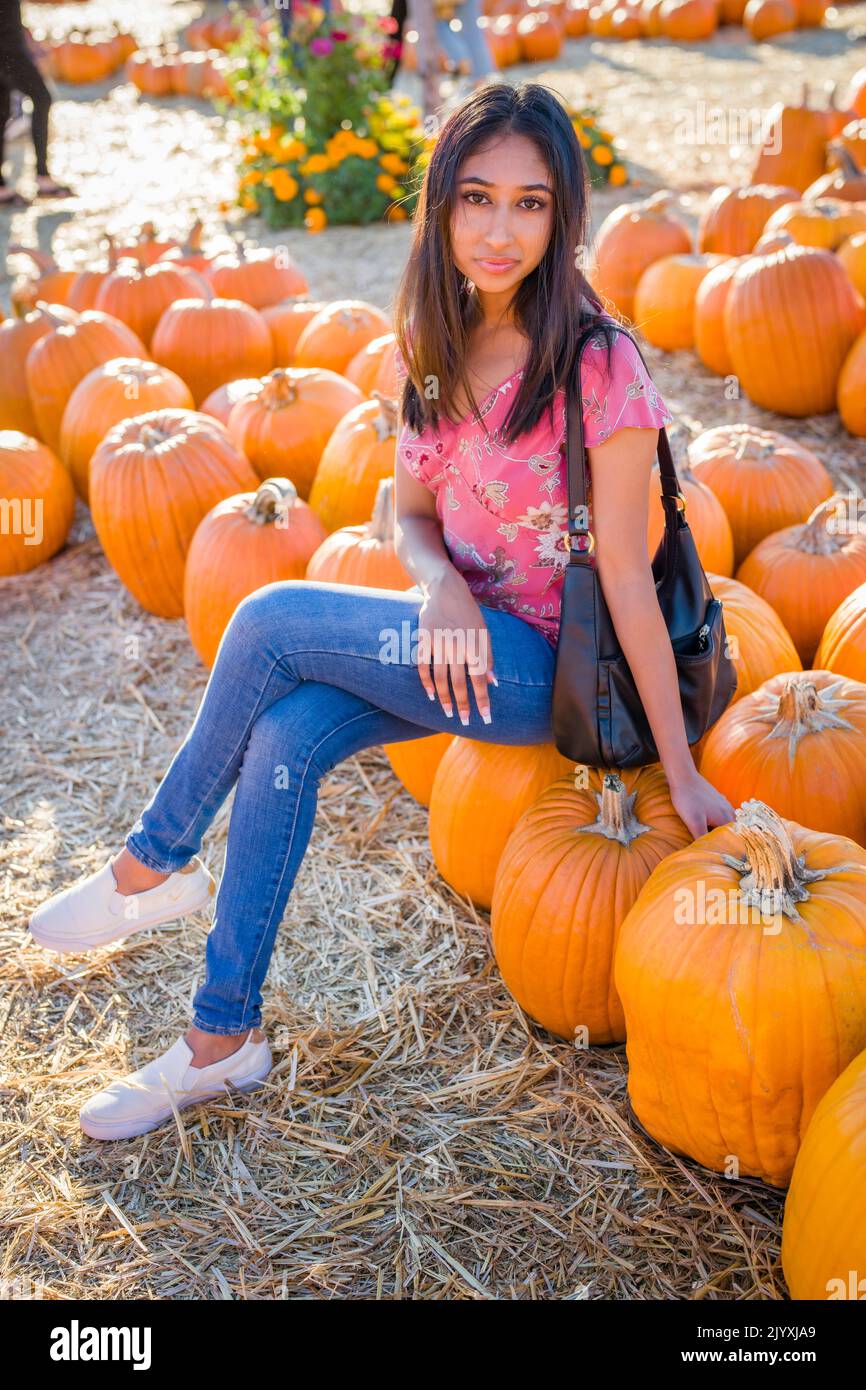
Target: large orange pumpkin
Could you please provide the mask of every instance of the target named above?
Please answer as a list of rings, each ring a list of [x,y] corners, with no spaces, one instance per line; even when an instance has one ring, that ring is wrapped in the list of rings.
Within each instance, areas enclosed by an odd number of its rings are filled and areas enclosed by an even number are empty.
[[[443,757],[436,772],[430,801],[429,834],[433,859],[440,874],[458,894],[467,896],[478,906],[488,910],[491,906],[496,872],[506,841],[521,815],[550,784],[573,769],[573,761],[564,758],[553,745],[499,745],[457,736]],[[475,701],[470,689],[469,701]]]
[[[697,243],[698,251],[722,254],[734,257],[746,255],[752,251],[771,214],[783,204],[797,200],[799,192],[790,186],[782,187],[776,185],[759,184],[740,188],[724,186],[716,188],[706,204],[699,221]]]
[[[728,653],[734,662],[737,675],[737,686],[733,701],[737,701],[780,672],[791,673],[802,669],[802,664],[791,637],[775,610],[761,597],[738,580],[706,570],[712,592],[723,604]]]
[[[695,301],[699,286],[712,269],[723,264],[725,257],[708,253],[690,253],[670,256],[651,264],[638,281],[634,297],[634,315],[636,323],[649,343],[669,351],[694,347]]]
[[[273,354],[270,333],[260,314],[248,305],[236,300],[216,300],[190,299],[175,301],[161,316],[152,339],[151,354],[155,360],[170,368],[188,384],[197,405],[219,387],[237,379],[261,376],[271,368]]]
[[[733,532],[735,564],[739,565],[765,536],[806,519],[817,505],[834,493],[831,476],[817,455],[783,433],[742,423],[715,427],[703,432],[692,441],[688,450],[689,462],[698,480],[710,487],[722,503]]]
[[[724,323],[725,310],[734,274],[747,257],[741,256],[733,256],[710,270],[700,283],[695,297],[694,316],[694,345],[697,355],[708,368],[720,375],[727,376],[733,374],[733,366],[727,346]]]
[[[843,199],[826,196],[809,200],[789,202],[776,209],[766,224],[767,233],[779,230],[788,231],[799,245],[834,251],[849,237],[866,229],[866,211]]]
[[[386,314],[373,305],[359,300],[339,300],[330,303],[310,320],[298,339],[295,350],[294,365],[298,367],[323,368],[342,374],[358,351],[373,339],[393,330]]]
[[[693,839],[672,805],[668,783],[659,765],[617,773],[592,768],[580,786],[574,777],[563,777],[547,787],[519,819],[504,848],[496,874],[491,913],[492,946],[504,982],[520,1006],[544,1029],[582,1045],[624,1041],[626,1024],[613,980],[614,954],[621,924],[657,863]]]
[[[747,395],[763,408],[797,417],[827,412],[835,408],[837,381],[842,364],[856,337],[866,328],[866,307],[832,252],[794,245],[767,256],[752,256],[734,275],[725,311],[726,340],[735,371]]]
[[[837,406],[843,423],[850,434],[861,437],[866,437],[866,329],[852,346],[843,363],[837,386]]]
[[[675,467],[686,506],[685,515],[693,535],[703,567],[724,575],[732,575],[734,566],[734,553],[731,527],[723,506],[714,492],[697,478],[686,460],[681,460]],[[662,502],[659,470],[656,464],[651,472],[648,520],[648,554],[653,557],[664,533],[665,516]]]
[[[719,827],[660,861],[621,927],[614,974],[626,1017],[629,1096],[638,1120],[658,1142],[732,1178],[754,1176],[779,1187],[788,1183],[802,1137],[820,1099],[843,1069],[866,1045],[866,852],[851,839],[813,831],[779,816],[757,800],[740,806],[734,823]]]
[[[247,456],[261,478],[269,476],[278,468],[293,481],[301,498],[307,499],[324,449],[332,433],[347,412],[362,402],[361,392],[343,377],[327,369],[290,368],[276,369],[261,381],[256,394],[245,396],[236,403],[229,416],[229,432],[237,445]]]
[[[373,588],[404,590],[414,587],[416,581],[404,568],[396,553],[394,541],[394,516],[393,477],[380,479],[371,518],[366,524],[344,526],[328,535],[310,559],[306,575],[311,580],[333,582]]]
[[[0,496],[3,524],[0,528],[0,578],[27,572],[55,555],[65,543],[72,523],[75,506],[75,495],[68,473],[50,449],[33,438],[15,430],[0,430]]]
[[[131,327],[144,344],[149,347],[157,324],[165,310],[177,300],[193,298],[211,298],[210,287],[197,272],[161,260],[146,269],[130,260],[123,261],[104,279],[95,296],[95,307],[114,316]]]
[[[393,475],[395,466],[397,422],[395,400],[377,394],[375,399],[354,406],[338,421],[323,450],[309,495],[310,502],[329,532],[344,526],[361,524],[370,517],[380,480]]]
[[[285,248],[274,249],[263,247],[217,257],[206,272],[216,297],[239,300],[257,309],[275,305],[293,296],[306,295],[309,288],[307,280]]]
[[[60,305],[50,305],[30,311],[22,318],[10,319],[0,325],[0,430],[15,430],[34,437],[38,436],[38,428],[27,385],[26,359],[32,345],[61,323],[75,321],[76,315],[70,310]]]
[[[96,310],[86,312],[72,322],[60,322],[31,346],[26,359],[26,373],[29,393],[40,436],[52,449],[58,449],[63,412],[74,388],[95,367],[117,357],[145,357],[146,353],[143,343],[130,328],[111,316]]]
[[[238,401],[258,394],[261,388],[261,378],[245,378],[228,383],[218,388],[207,396],[199,408],[202,413],[210,415],[218,420],[227,427],[232,408]]]
[[[183,610],[183,586],[186,555],[198,524],[216,503],[239,492],[255,490],[259,483],[247,460],[234,447],[225,429],[213,418],[191,410],[167,409],[144,413],[119,423],[107,434],[93,456],[90,467],[90,503],[94,525],[107,558],[126,587],[147,611],[165,618],[181,617]]]
[[[395,363],[395,351],[396,339],[393,332],[373,339],[352,358],[344,374],[368,396],[372,396],[375,390],[387,396],[396,397],[398,393]]]
[[[619,206],[605,218],[596,236],[593,263],[589,277],[595,290],[627,319],[634,320],[634,294],[640,278],[649,266],[665,257],[689,252],[693,248],[688,228],[673,212],[675,194],[664,190],[645,200]]]
[[[193,409],[193,398],[186,384],[170,370],[155,363],[126,357],[113,359],[89,372],[76,386],[64,410],[60,439],[60,455],[71,474],[76,490],[86,503],[89,493],[89,466],[92,455],[110,429],[122,420],[147,412],[166,408]]]
[[[858,681],[866,682],[866,582],[852,591],[831,614],[824,629],[814,660],[816,669],[825,669]]]
[[[674,40],[689,41],[698,41],[710,38],[714,35],[718,22],[718,12],[715,0],[664,0],[660,13],[662,32],[664,36]]]
[[[453,740],[451,734],[431,734],[427,736],[383,745],[393,771],[410,795],[423,806],[429,806],[434,779],[440,762],[447,748]]]
[[[866,173],[862,172],[848,149],[838,141],[832,141],[828,148],[828,162],[831,166],[828,172],[808,187],[803,195],[805,201],[828,197],[856,203],[866,201]]]
[[[866,1165],[866,1051],[862,1052],[845,1068],[822,1097],[810,1121],[796,1159],[785,1204],[781,1250],[782,1266],[792,1300],[863,1300],[866,1295],[866,1184],[862,1181]]]
[[[762,143],[749,181],[753,184],[770,183],[792,187],[801,192],[825,172],[827,129],[825,112],[810,107],[808,85],[804,84],[801,101],[797,104],[787,105],[780,101],[773,106],[768,114]]]
[[[304,578],[308,561],[325,536],[315,514],[299,497],[292,481],[284,478],[270,478],[260,484],[256,491],[231,496],[213,506],[197,527],[186,560],[183,593],[184,613],[192,645],[205,666],[212,667],[222,635],[239,603],[252,592],[272,582]]]
[[[748,0],[743,16],[743,26],[755,41],[763,41],[798,28],[798,12],[795,0]]]
[[[79,272],[58,267],[51,254],[13,242],[8,247],[7,255],[23,255],[29,259],[32,269],[13,283],[10,296],[14,312],[21,317],[34,309],[39,301],[52,304],[67,305],[71,289]]]
[[[278,367],[287,367],[293,365],[294,354],[298,339],[309,322],[326,306],[322,301],[288,300],[283,302],[268,306],[261,310],[262,317],[267,324],[271,337],[273,349],[273,366]]]
[[[736,578],[764,597],[778,613],[793,639],[804,665],[810,664],[829,618],[840,603],[866,579],[866,535],[860,529],[859,516],[851,521],[845,514],[849,499],[843,494],[835,495],[816,506],[807,521],[773,533],[760,541],[736,572]]]
[[[848,836],[866,847],[866,684],[821,669],[776,674],[756,689],[729,706],[707,734],[700,755],[700,772],[735,805],[757,794],[783,817],[801,816],[813,830]]]
[[[862,298],[866,298],[866,233],[860,233],[847,238],[838,248],[836,254],[839,261],[845,270],[855,288]]]

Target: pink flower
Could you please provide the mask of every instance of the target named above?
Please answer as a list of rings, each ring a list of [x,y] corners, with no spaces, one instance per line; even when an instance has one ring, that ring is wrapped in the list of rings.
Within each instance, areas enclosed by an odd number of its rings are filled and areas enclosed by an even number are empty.
[[[399,27],[396,20],[390,16],[382,17],[377,20],[378,26],[385,33],[395,33]]]
[[[388,60],[399,60],[402,50],[402,45],[398,43],[390,43],[384,45],[381,51],[383,59]]]
[[[340,42],[347,41],[349,37],[348,33],[344,31],[332,30],[330,37],[335,41]]]
[[[332,52],[333,45],[330,39],[325,37],[315,37],[310,44],[310,52],[317,56],[326,56]]]

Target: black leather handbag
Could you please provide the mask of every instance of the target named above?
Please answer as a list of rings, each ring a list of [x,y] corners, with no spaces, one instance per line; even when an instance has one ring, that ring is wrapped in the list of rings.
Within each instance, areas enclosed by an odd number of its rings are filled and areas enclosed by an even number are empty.
[[[577,401],[569,392],[566,410],[566,452],[569,516],[568,520],[569,554],[563,578],[560,627],[552,693],[552,718],[555,746],[568,758],[593,767],[629,768],[658,762],[659,755],[631,672],[619,644],[592,558],[595,547],[587,504],[588,457],[585,449],[580,369],[583,351],[599,330],[590,328],[580,338],[577,351]],[[713,596],[685,516],[685,500],[681,493],[665,428],[659,430],[658,456],[665,522],[664,534],[652,562],[657,597],[669,633],[677,668],[683,717],[689,745],[696,743],[730,703],[737,688],[736,667],[728,654],[721,601]]]

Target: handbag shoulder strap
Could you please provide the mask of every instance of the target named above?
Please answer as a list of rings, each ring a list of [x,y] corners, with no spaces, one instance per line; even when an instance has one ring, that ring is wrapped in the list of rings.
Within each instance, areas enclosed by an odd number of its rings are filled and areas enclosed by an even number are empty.
[[[572,561],[589,564],[589,557],[594,549],[594,538],[588,525],[582,523],[588,519],[586,481],[588,458],[585,443],[582,390],[580,368],[586,345],[600,333],[597,325],[590,325],[580,336],[576,350],[576,363],[573,375],[578,398],[566,385],[566,459],[569,512],[568,519],[569,547]],[[685,507],[666,430],[663,425],[659,430],[658,457],[666,526],[672,528],[678,524],[678,514]],[[618,325],[616,329],[633,343],[644,366],[646,362],[632,335]]]

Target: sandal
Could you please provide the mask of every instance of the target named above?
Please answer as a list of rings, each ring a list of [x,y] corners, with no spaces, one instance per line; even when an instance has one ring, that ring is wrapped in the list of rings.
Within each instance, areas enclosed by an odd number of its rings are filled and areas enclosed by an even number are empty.
[[[7,209],[18,209],[25,208],[30,206],[30,200],[27,199],[16,190],[9,198],[0,198],[0,210]]]
[[[36,198],[64,198],[77,196],[71,188],[63,184],[54,184],[48,188],[41,188],[37,187],[36,194]]]

